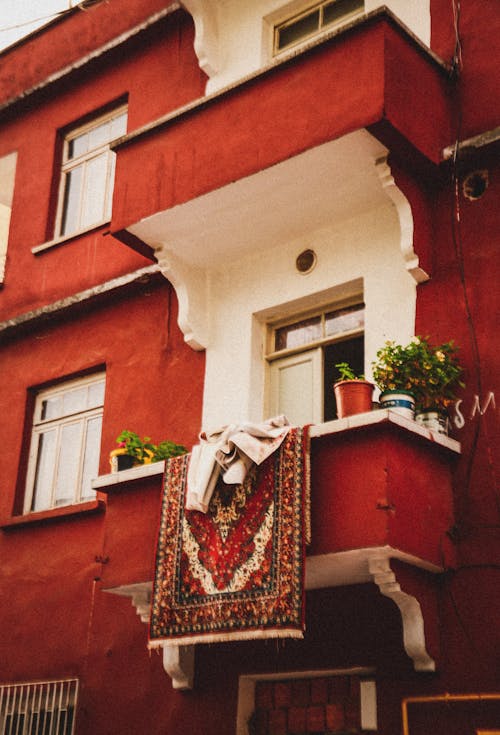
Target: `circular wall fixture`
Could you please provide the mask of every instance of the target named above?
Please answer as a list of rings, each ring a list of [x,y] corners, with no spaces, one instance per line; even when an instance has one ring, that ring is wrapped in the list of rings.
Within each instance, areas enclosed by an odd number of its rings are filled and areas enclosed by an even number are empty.
[[[463,181],[463,192],[465,197],[470,200],[474,201],[482,197],[488,186],[489,183],[488,170],[478,170],[469,174]]]
[[[295,262],[297,271],[302,274],[306,274],[310,272],[314,267],[316,263],[317,259],[315,252],[311,249],[306,249],[300,253],[297,257]]]

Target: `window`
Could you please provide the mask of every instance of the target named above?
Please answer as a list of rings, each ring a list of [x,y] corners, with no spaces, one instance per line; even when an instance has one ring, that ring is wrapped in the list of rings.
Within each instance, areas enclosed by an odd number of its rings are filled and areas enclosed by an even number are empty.
[[[66,135],[64,142],[59,201],[55,237],[61,237],[82,231],[110,219],[114,178],[115,154],[110,150],[109,143],[126,132],[127,118],[127,111],[125,107],[121,107],[100,117],[92,122],[74,129]]]
[[[56,681],[32,683],[10,684],[0,686],[0,735],[42,735],[46,733],[52,735],[72,735],[74,728],[75,712],[78,688],[78,679],[68,679]]]
[[[269,348],[267,359],[270,365],[270,415],[285,414],[292,423],[304,424],[311,422],[318,423],[336,418],[336,407],[332,384],[339,378],[335,365],[340,362],[348,362],[356,373],[364,373],[364,305],[358,302],[344,305],[307,316],[300,320],[271,326],[269,336]]]
[[[94,376],[68,382],[40,392],[36,397],[27,478],[24,512],[28,513],[91,500],[96,497],[90,482],[98,473],[105,381],[104,374]]]
[[[0,283],[4,281],[5,266],[7,258],[7,249],[8,243],[15,177],[17,157],[15,152],[0,158]]]
[[[346,21],[364,10],[364,0],[333,0],[327,2],[318,3],[304,11],[274,26],[274,53],[276,54],[292,46],[317,34],[325,29]]]

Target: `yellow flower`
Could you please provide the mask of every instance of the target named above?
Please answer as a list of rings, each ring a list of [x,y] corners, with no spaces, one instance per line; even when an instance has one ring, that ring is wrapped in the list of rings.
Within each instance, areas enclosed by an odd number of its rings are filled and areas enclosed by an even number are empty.
[[[436,357],[440,362],[444,362],[445,360],[445,356],[443,352],[439,350],[437,351],[436,352]]]

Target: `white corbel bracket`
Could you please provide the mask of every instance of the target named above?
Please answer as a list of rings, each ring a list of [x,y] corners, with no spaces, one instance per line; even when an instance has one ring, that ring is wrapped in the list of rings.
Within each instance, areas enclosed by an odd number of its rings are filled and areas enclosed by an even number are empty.
[[[183,0],[182,4],[191,15],[193,19],[195,30],[194,50],[197,56],[200,68],[210,77],[216,74],[219,70],[219,60],[217,18],[216,19],[217,4],[209,2],[209,0]]]
[[[154,247],[156,257],[162,273],[170,282],[175,289],[178,301],[178,323],[187,344],[195,350],[202,350],[206,348],[208,339],[207,278],[206,270],[186,263],[179,258],[162,243]]]
[[[421,283],[429,280],[429,276],[419,265],[419,258],[414,249],[413,237],[414,233],[413,217],[409,201],[395,182],[391,169],[387,161],[387,155],[376,160],[375,165],[380,182],[387,195],[394,205],[399,219],[400,231],[400,248],[408,271],[417,283]]]
[[[435,662],[427,652],[422,611],[418,600],[413,596],[403,592],[390,566],[390,560],[386,557],[375,557],[368,560],[370,574],[381,593],[394,601],[401,613],[403,628],[403,639],[405,651],[412,660],[416,671],[435,671],[436,667]]]
[[[169,645],[163,647],[163,667],[172,680],[172,687],[177,690],[192,690],[194,678],[194,646],[183,646]],[[143,582],[116,587],[103,590],[105,592],[129,598],[143,624],[149,625],[151,607],[152,587],[152,582]]]
[[[194,674],[194,662],[195,648],[192,644],[191,646],[163,645],[163,666],[166,672],[172,678],[172,687],[177,690],[190,690],[193,688]]]

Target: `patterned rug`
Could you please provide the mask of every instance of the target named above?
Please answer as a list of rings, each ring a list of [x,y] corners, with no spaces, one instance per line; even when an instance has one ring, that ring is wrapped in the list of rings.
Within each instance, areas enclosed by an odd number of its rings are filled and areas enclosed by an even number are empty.
[[[255,638],[302,637],[304,624],[304,577],[306,497],[308,451],[306,429],[292,428],[280,448],[258,467],[254,466],[242,485],[227,485],[219,480],[206,513],[185,510],[186,479],[189,455],[173,458],[167,463],[158,542],[150,628],[150,647]]]

